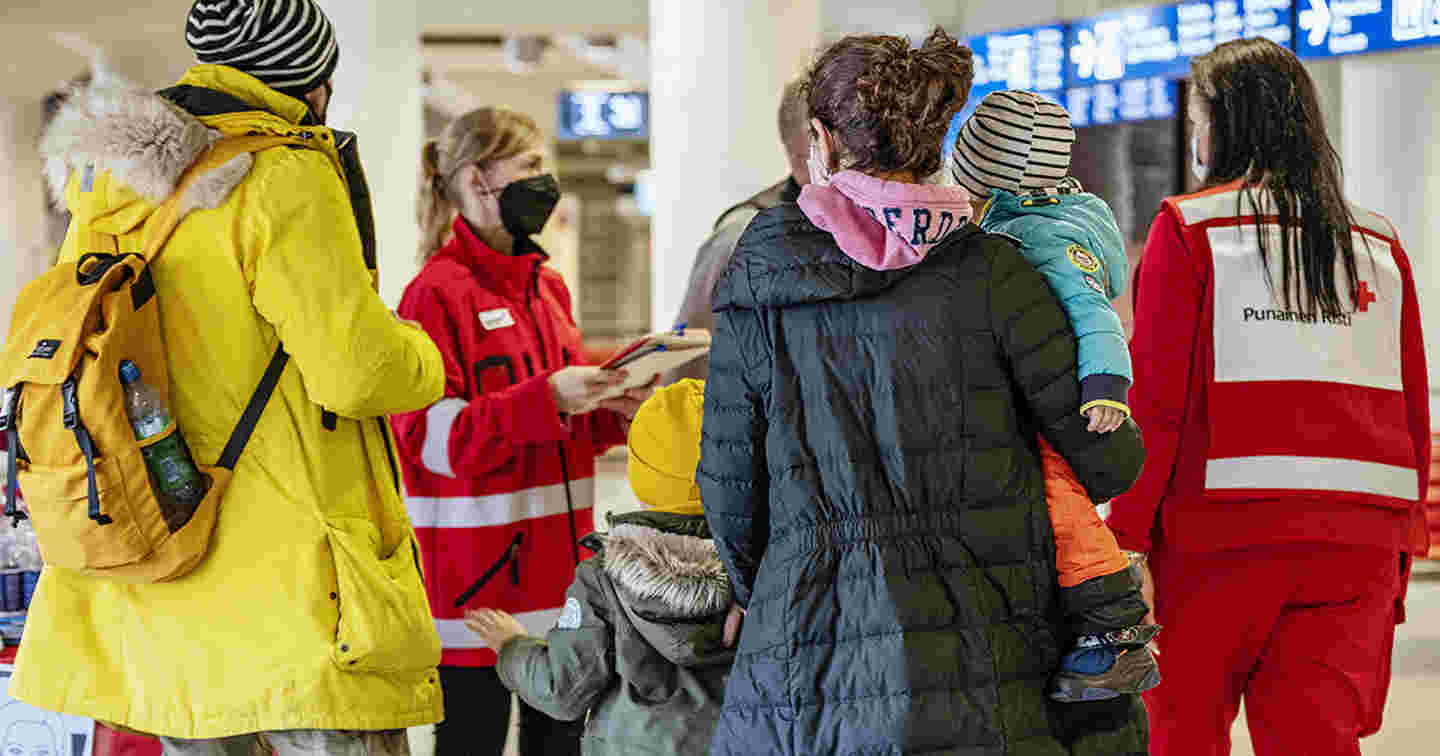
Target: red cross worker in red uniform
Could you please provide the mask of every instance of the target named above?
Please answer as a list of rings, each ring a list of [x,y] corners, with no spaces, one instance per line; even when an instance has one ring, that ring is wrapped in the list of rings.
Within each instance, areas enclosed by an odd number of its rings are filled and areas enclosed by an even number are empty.
[[[1132,406],[1147,445],[1147,463],[1137,486],[1114,502],[1109,522],[1122,547],[1149,555],[1164,682],[1147,696],[1155,756],[1216,756],[1230,753],[1230,730],[1243,699],[1257,755],[1359,756],[1358,739],[1380,728],[1395,627],[1401,620],[1411,556],[1425,553],[1427,538],[1421,502],[1429,484],[1430,442],[1425,359],[1412,268],[1390,222],[1343,197],[1339,160],[1324,129],[1313,82],[1293,53],[1263,38],[1226,43],[1195,60],[1189,112],[1200,192],[1166,200],[1151,229],[1136,279]]]
[[[652,389],[637,389],[607,400],[625,374],[585,365],[568,289],[531,236],[541,231],[561,196],[554,177],[546,172],[541,132],[531,118],[503,108],[481,108],[456,119],[424,150],[420,202],[422,270],[403,295],[398,316],[420,323],[436,342],[447,366],[445,397],[427,409],[394,418],[411,519],[420,538],[431,607],[443,646],[440,680],[446,703],[446,720],[437,727],[436,756],[500,756],[506,742],[511,696],[494,671],[497,656],[463,625],[466,608],[496,607],[514,614],[532,634],[543,636],[559,617],[581,553],[577,540],[593,531],[595,456],[624,441],[629,419]],[[522,703],[520,743],[521,756],[578,756],[582,723],[556,723]]]

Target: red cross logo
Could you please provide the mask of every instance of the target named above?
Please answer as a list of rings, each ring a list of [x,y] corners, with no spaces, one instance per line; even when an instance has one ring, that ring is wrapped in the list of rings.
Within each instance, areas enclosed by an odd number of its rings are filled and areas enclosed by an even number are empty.
[[[1357,308],[1359,312],[1368,312],[1368,308],[1371,303],[1375,303],[1378,299],[1376,295],[1370,291],[1366,282],[1362,281],[1358,285],[1357,302]]]

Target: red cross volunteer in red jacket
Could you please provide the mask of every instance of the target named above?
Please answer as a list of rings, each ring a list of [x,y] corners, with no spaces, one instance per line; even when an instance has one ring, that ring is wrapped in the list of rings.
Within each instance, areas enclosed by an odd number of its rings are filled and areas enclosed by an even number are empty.
[[[1378,729],[1389,679],[1389,661],[1411,555],[1423,553],[1427,537],[1420,502],[1428,483],[1430,453],[1427,379],[1414,279],[1395,231],[1383,217],[1345,204],[1338,159],[1324,131],[1313,83],[1291,52],[1264,39],[1230,42],[1195,60],[1190,114],[1201,193],[1166,200],[1153,225],[1137,276],[1132,403],[1149,455],[1138,485],[1114,502],[1109,522],[1123,548],[1150,553],[1164,682],[1148,696],[1155,756],[1228,754],[1231,726],[1243,697],[1256,754],[1359,755],[1358,739]]]
[[[543,635],[556,623],[581,554],[577,539],[593,531],[594,458],[609,447],[624,443],[627,420],[648,390],[607,402],[596,401],[622,374],[581,366],[581,335],[572,317],[570,295],[560,275],[544,265],[546,255],[529,237],[542,229],[560,195],[553,176],[541,173],[544,157],[539,131],[529,118],[504,109],[484,108],[461,117],[425,148],[421,204],[423,269],[407,289],[397,314],[420,323],[438,345],[446,364],[446,397],[425,410],[395,417],[410,514],[421,542],[430,601],[443,646],[441,678],[448,716],[437,732],[437,754],[499,754],[503,748],[511,698],[492,670],[496,657],[462,624],[466,606],[500,607],[516,615],[532,634]],[[578,731],[564,733],[536,711],[522,711],[522,753],[578,754]],[[462,607],[456,602],[480,581]]]

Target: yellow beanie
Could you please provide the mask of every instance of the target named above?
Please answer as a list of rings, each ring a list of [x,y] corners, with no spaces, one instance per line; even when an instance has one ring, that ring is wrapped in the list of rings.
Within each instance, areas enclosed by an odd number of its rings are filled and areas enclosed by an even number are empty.
[[[640,501],[655,510],[678,514],[697,515],[703,514],[698,486],[695,477],[699,461],[704,398],[704,381],[686,379],[659,390],[640,407],[632,422],[629,434],[629,456],[628,475],[632,490]]]

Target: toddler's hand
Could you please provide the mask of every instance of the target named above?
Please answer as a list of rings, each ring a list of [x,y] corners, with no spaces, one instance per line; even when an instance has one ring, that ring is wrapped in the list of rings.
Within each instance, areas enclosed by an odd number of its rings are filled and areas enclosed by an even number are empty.
[[[1090,419],[1088,430],[1097,433],[1109,433],[1115,431],[1125,422],[1128,414],[1117,408],[1102,405],[1093,407],[1085,411],[1084,415]]]
[[[515,617],[504,611],[489,609],[482,609],[467,612],[465,622],[466,627],[476,634],[487,647],[498,653],[512,638],[527,635],[526,630]]]

